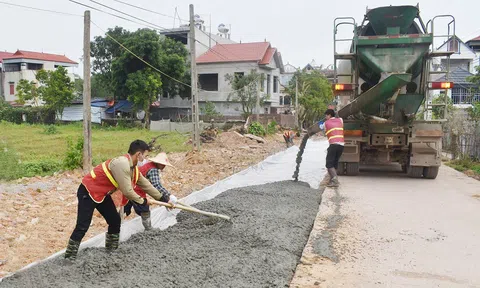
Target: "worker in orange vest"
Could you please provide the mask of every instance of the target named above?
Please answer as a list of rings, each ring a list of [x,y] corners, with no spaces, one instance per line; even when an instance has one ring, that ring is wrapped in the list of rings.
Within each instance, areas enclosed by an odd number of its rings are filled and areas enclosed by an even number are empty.
[[[163,195],[160,201],[165,202],[173,201],[176,202],[176,197],[170,194],[170,192],[162,186],[160,179],[160,172],[163,171],[166,166],[173,167],[168,158],[166,153],[162,152],[156,156],[147,160],[139,169],[140,173]],[[127,199],[124,195],[123,197],[121,205],[124,206],[124,210],[127,216],[131,213],[131,209],[133,208],[137,215],[141,216],[143,227],[144,225],[145,230],[152,230],[151,222],[151,218],[149,206],[145,206],[139,205],[133,201]],[[137,185],[134,190],[137,194],[143,198],[146,198],[146,192],[142,188]]]
[[[295,134],[293,131],[289,130],[288,130],[284,132],[283,136],[288,148],[294,145],[293,141]]]
[[[146,197],[139,196],[134,190],[137,185],[156,200],[162,199],[162,193],[155,188],[139,171],[136,163],[144,161],[149,149],[148,144],[140,140],[136,140],[131,143],[127,154],[106,161],[95,167],[91,172],[84,176],[77,192],[78,204],[77,220],[75,228],[69,239],[65,254],[65,258],[74,260],[78,252],[79,246],[91,223],[94,210],[97,209],[104,218],[108,224],[108,231],[106,234],[105,246],[108,251],[112,251],[118,248],[121,220],[111,196],[118,188],[126,198],[142,206],[148,206],[149,202]],[[175,205],[174,201],[168,201],[173,205]]]
[[[326,163],[326,167],[328,172],[330,176],[330,180],[326,187],[338,187],[339,183],[336,171],[338,168],[339,159],[343,153],[344,147],[344,143],[343,118],[336,118],[334,109],[327,109],[325,113],[325,122],[319,122],[319,126],[321,130],[325,131],[325,134],[328,139],[330,145],[327,150]]]

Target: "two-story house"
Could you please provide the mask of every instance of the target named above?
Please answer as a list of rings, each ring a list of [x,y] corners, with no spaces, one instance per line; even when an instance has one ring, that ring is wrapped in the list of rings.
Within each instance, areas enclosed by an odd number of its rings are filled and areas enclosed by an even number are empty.
[[[241,102],[233,101],[231,94],[233,90],[229,82],[225,77],[227,74],[234,75],[238,77],[248,74],[253,70],[260,74],[264,75],[264,81],[260,82],[259,92],[261,97],[268,95],[268,99],[264,104],[260,112],[262,114],[273,114],[282,113],[284,106],[280,99],[280,76],[284,69],[282,59],[280,53],[268,42],[258,42],[254,43],[219,44],[197,58],[197,69],[199,86],[201,89],[199,93],[199,105],[202,107],[207,101],[215,104],[217,111],[226,116],[239,116],[243,114]]]
[[[18,50],[14,53],[0,53],[1,66],[0,73],[1,74],[0,95],[6,102],[13,102],[18,101],[16,88],[20,80],[24,79],[30,81],[36,81],[36,72],[42,69],[47,70],[55,70],[57,67],[62,66],[66,68],[77,67],[78,63],[71,60],[63,55]],[[74,75],[70,73],[70,77],[74,80]]]
[[[453,103],[458,108],[465,108],[470,107],[472,102],[480,100],[480,93],[472,90],[473,87],[471,83],[467,81],[467,78],[475,73],[475,67],[479,65],[479,57],[480,55],[475,48],[478,42],[473,39],[466,43],[456,36],[451,38],[440,46],[437,50],[445,52],[448,51],[454,51],[450,58],[444,57],[435,59],[431,67],[432,71],[436,71],[441,74],[431,75],[431,81],[450,81],[454,83],[454,87],[447,92]],[[441,92],[437,91],[433,91],[430,95],[430,100],[435,95]],[[447,66],[449,69],[448,79],[446,74],[440,73],[443,71],[447,71]]]

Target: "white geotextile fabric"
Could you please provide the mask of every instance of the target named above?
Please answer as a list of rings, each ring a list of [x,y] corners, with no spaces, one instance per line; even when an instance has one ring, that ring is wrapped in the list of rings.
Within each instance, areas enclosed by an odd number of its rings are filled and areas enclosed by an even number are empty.
[[[195,192],[180,200],[182,202],[189,205],[212,199],[221,193],[231,189],[249,186],[258,185],[287,180],[291,180],[296,166],[296,157],[299,150],[298,146],[293,146],[288,149],[268,157],[263,161],[201,190]],[[325,164],[326,151],[329,145],[326,140],[319,141],[309,140],[302,156],[302,162],[300,168],[299,181],[307,182],[312,188],[318,188],[319,184],[326,173]],[[176,215],[181,211],[177,210],[169,212],[163,207],[158,207],[151,210],[152,226],[155,228],[165,229],[176,223]],[[120,240],[122,242],[128,239],[134,234],[144,230],[140,216],[123,223],[121,227]],[[80,245],[80,249],[91,247],[103,247],[105,244],[105,234],[102,233],[84,242]],[[20,271],[57,256],[64,253],[65,249],[40,261],[34,262],[23,268]]]

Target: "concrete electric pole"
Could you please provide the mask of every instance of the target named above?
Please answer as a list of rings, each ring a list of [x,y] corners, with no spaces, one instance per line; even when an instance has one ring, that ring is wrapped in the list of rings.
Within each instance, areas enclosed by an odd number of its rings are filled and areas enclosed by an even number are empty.
[[[84,73],[83,96],[83,134],[84,138],[83,155],[83,171],[85,174],[90,172],[92,165],[91,130],[91,77],[90,56],[90,26],[91,22],[90,17],[90,11],[86,10],[84,14],[84,46],[83,65]]]
[[[192,136],[193,149],[199,151],[200,149],[200,143],[199,120],[198,93],[197,84],[196,57],[196,49],[195,30],[194,7],[191,3],[189,7],[190,13],[190,45],[191,67],[191,85],[192,107],[192,115],[193,131]]]
[[[299,96],[298,91],[298,76],[299,75],[295,76],[296,80],[295,85],[296,85],[295,90],[296,88],[295,97],[295,124],[297,128],[300,128],[299,122],[298,109],[298,100]]]

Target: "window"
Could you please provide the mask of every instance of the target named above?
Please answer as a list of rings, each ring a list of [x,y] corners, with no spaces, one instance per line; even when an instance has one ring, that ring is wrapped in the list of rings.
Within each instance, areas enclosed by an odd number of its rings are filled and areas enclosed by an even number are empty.
[[[14,64],[4,64],[4,72],[14,72],[21,71],[21,65],[20,63],[16,63]]]
[[[271,87],[270,89],[271,84],[270,86],[271,80],[271,75],[268,74],[267,77],[267,94],[270,94],[271,92]]]
[[[267,107],[263,110],[265,110],[265,114],[269,114],[269,108]]]
[[[274,83],[273,81],[273,91],[274,93],[278,93],[278,76],[274,76],[273,79]]]
[[[264,75],[265,74],[261,74],[262,77],[260,79],[260,86],[261,92],[264,92],[265,90],[265,80],[263,79]]]
[[[284,105],[284,98],[285,97],[281,96],[279,98],[279,103],[280,105]]]
[[[459,41],[455,39],[453,39],[449,42],[448,43],[448,51],[460,52],[459,51]]]
[[[284,99],[284,105],[291,105],[291,96],[285,96]]]
[[[15,93],[15,83],[13,82],[9,82],[10,91],[10,95],[14,95]]]
[[[201,89],[208,91],[218,91],[218,73],[212,74],[214,73],[210,74],[199,74],[199,84]]]
[[[27,63],[27,70],[41,70],[43,68],[43,64]]]

